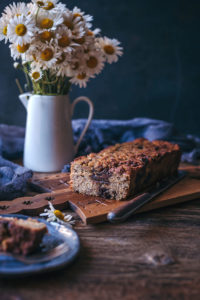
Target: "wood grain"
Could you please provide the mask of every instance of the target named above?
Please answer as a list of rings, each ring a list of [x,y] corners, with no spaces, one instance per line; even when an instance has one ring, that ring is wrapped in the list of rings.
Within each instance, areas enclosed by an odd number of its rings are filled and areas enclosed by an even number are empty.
[[[7,300],[64,300],[68,299],[91,300],[187,300],[198,300],[200,291],[200,199],[167,208],[140,214],[132,218],[125,223],[116,225],[105,223],[94,225],[83,226],[79,223],[75,228],[80,237],[82,246],[80,256],[71,267],[55,273],[34,277],[26,278],[4,279],[0,279],[0,300]]]
[[[0,300],[64,300],[68,299],[91,300],[193,300],[199,300],[200,286],[200,199],[188,202],[182,203],[169,207],[135,215],[125,223],[114,225],[106,223],[84,226],[81,222],[77,222],[75,229],[80,236],[81,244],[81,251],[77,260],[69,267],[60,271],[35,277],[7,279],[0,278]]]
[[[122,206],[129,201],[118,201],[96,197],[83,195],[73,192],[68,184],[69,180],[69,174],[65,173],[49,174],[45,174],[35,173],[33,179],[31,179],[30,184],[31,188],[35,190],[38,194],[20,198],[10,201],[1,201],[0,206],[0,214],[9,213],[23,213],[29,215],[39,215],[48,205],[48,201],[52,202],[57,209],[65,209],[69,206],[74,211],[75,211],[85,224],[94,224],[103,222],[107,220],[107,214],[111,211]],[[200,197],[200,187],[199,168],[197,167],[187,166],[188,176],[157,197],[151,202],[147,204],[135,213],[139,213],[156,209],[195,199]]]

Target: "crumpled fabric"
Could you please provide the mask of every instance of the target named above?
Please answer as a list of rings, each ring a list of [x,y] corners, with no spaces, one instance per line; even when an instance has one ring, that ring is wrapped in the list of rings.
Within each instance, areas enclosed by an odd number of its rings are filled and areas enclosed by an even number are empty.
[[[32,171],[8,160],[9,159],[16,159],[22,157],[23,152],[24,138],[25,133],[24,128],[15,126],[10,126],[2,124],[0,127],[0,200],[10,200],[24,195],[26,191],[28,179],[32,177]]]
[[[108,146],[113,145],[117,143],[121,143],[131,141],[137,138],[142,137],[146,138],[152,141],[157,139],[170,141],[170,142],[179,144],[181,148],[182,152],[182,162],[186,162],[196,164],[198,159],[200,159],[200,138],[196,136],[187,134],[187,135],[182,134],[177,131],[173,124],[165,121],[146,118],[136,118],[124,121],[118,120],[93,120],[88,130],[81,143],[78,151],[77,156],[85,155],[94,152],[98,152]],[[78,119],[72,121],[72,125],[74,133],[74,139],[76,143],[85,125],[86,121],[85,119]],[[63,172],[70,171],[70,165],[68,164],[63,168]]]
[[[146,138],[150,140],[161,139],[176,143],[180,145],[182,152],[182,161],[194,164],[200,159],[200,138],[196,136],[187,134],[187,135],[182,134],[177,131],[173,124],[164,121],[145,118],[136,118],[124,121],[118,120],[93,120],[79,148],[77,156],[84,155],[94,152],[98,152],[108,146],[133,140],[140,137]],[[8,161],[14,159],[21,158],[23,153],[24,139],[25,130],[21,127],[15,126],[11,126],[2,124],[0,127],[0,200],[4,200],[22,196],[26,189],[27,181],[32,175],[31,171],[23,167]],[[86,121],[85,119],[72,120],[72,124],[74,135],[74,141],[76,143],[85,125]],[[69,171],[71,165],[67,164],[63,169],[64,172]]]
[[[173,124],[164,121],[145,118],[135,118],[130,120],[125,121],[113,120],[93,120],[80,146],[79,151],[77,155],[84,155],[93,152],[98,152],[108,146],[113,145],[117,143],[121,143],[131,141],[137,138],[142,137],[149,139],[150,141],[158,139],[170,141],[170,142],[179,144],[183,153],[182,157],[182,161],[191,163],[195,164],[200,157],[200,138],[196,136],[189,134],[182,134],[177,131]],[[82,131],[86,121],[85,119],[72,120],[75,142],[77,141]]]
[[[10,200],[19,197],[23,196],[25,194],[27,186],[27,180],[32,177],[32,171],[18,165],[7,160],[2,157],[0,157],[0,200]]]

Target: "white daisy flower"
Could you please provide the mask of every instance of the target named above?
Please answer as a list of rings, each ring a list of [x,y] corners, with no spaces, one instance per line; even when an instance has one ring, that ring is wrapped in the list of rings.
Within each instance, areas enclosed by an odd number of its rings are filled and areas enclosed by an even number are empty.
[[[17,45],[15,44],[10,44],[9,46],[11,53],[11,57],[15,60],[19,59],[21,56],[21,52],[20,54],[17,50]]]
[[[62,11],[66,10],[66,5],[62,3],[58,3],[53,7],[55,8],[51,9],[51,12],[59,12],[57,11],[64,12]],[[49,5],[48,3],[47,8],[48,9],[44,8],[45,10],[49,10]],[[51,1],[46,1],[49,2]]]
[[[98,35],[99,33],[100,35],[101,29],[97,28],[94,30],[87,30],[86,35],[94,37]]]
[[[71,71],[69,63],[65,58],[64,62],[60,63],[62,62],[59,62],[63,60],[61,59],[57,62],[56,71],[57,76],[66,77],[71,77]],[[63,52],[63,58],[64,60],[64,55],[65,55]]]
[[[8,6],[5,10],[0,19],[0,40],[9,40],[10,44],[11,55],[15,61],[20,58],[26,65],[31,65],[30,75],[33,81],[39,81],[42,75],[41,70],[49,70],[49,73],[57,77],[61,76],[70,79],[70,82],[85,88],[89,79],[100,73],[104,66],[106,61],[110,63],[117,61],[122,54],[123,49],[120,44],[116,39],[103,38],[99,37],[100,29],[91,29],[93,17],[80,10],[77,6],[72,10],[67,9],[65,5],[56,0],[33,0],[28,4],[20,2]]]
[[[19,3],[13,3],[11,6],[11,4],[5,8],[4,12],[6,15],[8,20],[9,20],[15,17],[16,16],[24,15],[28,15],[29,10],[28,9],[27,5],[26,4],[22,2],[17,2]]]
[[[40,32],[44,31],[45,30],[56,30],[58,25],[59,25],[63,23],[63,20],[61,12],[56,13],[52,13],[44,11],[42,11],[42,12],[38,14],[37,19],[37,27],[40,28]]]
[[[26,14],[30,15],[30,14],[35,17],[36,17],[37,12],[38,10],[38,6],[36,4],[32,3],[28,3],[27,5],[28,13]]]
[[[32,0],[32,3],[38,7],[36,8],[41,8],[47,11],[49,11],[54,12],[59,10],[62,11],[65,9],[66,9],[66,5],[61,3],[57,3],[60,1],[58,0]]]
[[[120,44],[120,42],[116,39],[110,39],[106,37],[102,38],[97,38],[97,42],[100,46],[109,64],[110,63],[117,62],[118,60],[118,56],[122,56],[123,52],[123,48],[119,46]]]
[[[90,52],[85,55],[85,69],[86,73],[90,75],[99,74],[102,70],[104,68],[105,60],[101,52],[99,51],[88,51]]]
[[[72,77],[73,75],[73,73],[71,71],[71,55],[65,52],[61,52],[59,58],[58,56],[55,68],[55,71],[57,75],[57,76],[66,77]]]
[[[35,82],[37,82],[42,79],[43,74],[41,69],[39,68],[34,68],[30,71],[29,75],[32,81],[33,80]]]
[[[71,30],[70,30],[64,26],[61,26],[57,31],[56,37],[56,41],[58,46],[61,50],[65,52],[70,53],[74,50],[74,46],[77,46],[77,44],[73,42],[72,37],[72,35]]]
[[[83,34],[83,36],[79,38],[74,38],[73,40],[75,44],[76,42],[77,46],[77,47],[81,47],[84,49],[82,50],[87,50],[90,45],[92,46],[92,43],[94,46],[94,37],[90,35],[85,34],[84,36]]]
[[[55,37],[55,33],[53,31],[45,30],[46,31],[42,31],[41,34],[40,32],[37,38],[37,40],[38,40],[43,43],[47,43],[51,42],[54,37]]]
[[[47,217],[47,221],[50,222],[55,222],[55,221],[61,224],[70,226],[70,227],[75,224],[75,221],[71,215],[67,214],[64,213],[59,210],[55,209],[51,202],[48,202],[49,206],[49,209],[44,209],[44,213],[40,214],[40,216],[45,217]]]
[[[44,69],[50,69],[50,68],[54,69],[58,58],[60,54],[57,50],[53,45],[49,44],[50,45],[41,45],[40,49],[37,50],[34,54],[35,62],[34,60],[33,65],[37,66]]]
[[[68,61],[70,65],[70,70],[69,72],[70,76],[68,77],[73,77],[78,74],[82,73],[86,73],[86,75],[89,75],[86,69],[85,62],[87,57],[89,57],[85,53],[83,48],[79,47],[80,48],[77,48],[75,52],[74,50],[68,58]]]
[[[10,41],[16,44],[21,45],[31,43],[35,30],[35,24],[33,19],[29,17],[25,18],[22,14],[21,16],[16,16],[12,19],[10,21],[7,28],[7,35]]]
[[[36,47],[35,43],[31,43],[29,49],[23,54],[21,56],[23,63],[27,64],[25,63],[29,62],[27,63],[33,63],[31,62],[36,61],[36,54],[38,51]]]
[[[10,47],[11,52],[11,56],[12,56],[14,60],[19,59],[21,57],[23,59],[25,59],[25,53],[29,50],[30,46],[30,44],[16,45],[18,44],[10,44],[9,49]]]
[[[83,55],[80,55],[80,58],[77,57],[79,56],[73,57],[73,55],[69,58],[65,60],[68,61],[64,64],[67,64],[68,62],[68,67],[66,71],[66,76],[69,77],[73,77],[78,74],[80,74],[86,71],[84,69],[84,64]]]
[[[85,12],[81,11],[79,8],[75,7],[74,7],[72,11],[74,18],[76,18],[82,21],[84,21],[85,25],[87,28],[91,28],[92,26],[91,22],[93,21],[93,17],[89,15],[85,15]]]
[[[85,88],[87,86],[87,82],[88,82],[90,77],[84,72],[80,73],[79,73],[75,75],[75,76],[70,79],[70,82],[73,84],[78,85],[82,88],[83,87]]]
[[[37,59],[35,54],[34,54],[30,55],[30,56],[29,60],[31,69],[35,69],[40,68],[38,69],[43,69],[43,66],[41,62]],[[26,64],[26,61],[25,62]]]
[[[45,6],[45,2],[47,1],[44,0],[32,0],[32,3],[38,7],[36,8],[41,8]]]
[[[97,29],[93,30],[95,31],[89,30],[87,30],[84,36],[78,39],[74,39],[74,40],[79,46],[83,48],[85,52],[88,52],[88,47],[91,50],[97,50],[99,47],[98,48],[95,42],[95,35],[99,33],[101,31]]]
[[[79,38],[83,36],[85,34],[85,30],[83,22],[79,19],[81,18],[74,18],[73,12],[67,9],[63,14],[63,24],[72,32],[72,36],[75,38]]]
[[[8,23],[6,16],[3,13],[2,16],[0,19],[0,41],[5,40],[5,43],[7,43],[8,39],[7,33]]]

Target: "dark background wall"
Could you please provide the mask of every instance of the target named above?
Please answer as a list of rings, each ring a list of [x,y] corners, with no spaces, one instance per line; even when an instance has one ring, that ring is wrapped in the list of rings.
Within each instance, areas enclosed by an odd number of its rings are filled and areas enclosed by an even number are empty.
[[[67,0],[62,0],[71,8],[76,5],[88,13],[94,16],[94,26],[102,28],[102,34],[120,39],[124,48],[124,56],[115,64],[106,66],[101,75],[91,80],[86,89],[72,88],[71,99],[81,94],[86,95],[92,99],[95,105],[95,118],[125,119],[142,116],[167,120],[175,123],[176,127],[184,132],[200,133],[200,41],[199,24],[200,0],[169,0],[165,1],[151,0]],[[7,45],[0,43],[0,123],[25,125],[25,111],[18,100],[18,92],[14,80],[17,76],[22,81],[22,76],[13,68]],[[87,110],[85,105],[80,104],[74,117],[85,117]],[[0,0],[0,12],[8,4],[14,1]]]

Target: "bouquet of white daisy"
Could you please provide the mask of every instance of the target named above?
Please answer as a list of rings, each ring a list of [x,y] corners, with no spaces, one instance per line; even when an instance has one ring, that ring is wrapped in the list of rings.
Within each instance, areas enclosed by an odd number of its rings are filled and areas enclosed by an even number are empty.
[[[32,91],[36,94],[43,95],[56,94],[60,95],[68,93],[71,84],[77,84],[81,87],[86,87],[88,80],[101,72],[106,62],[111,63],[116,62],[122,54],[122,49],[118,40],[100,36],[100,29],[92,29],[92,16],[86,14],[77,7],[71,10],[57,0],[44,0],[40,1],[36,0],[32,0],[32,3],[26,4],[21,2],[15,3],[6,7],[0,19],[0,39],[10,43],[11,56],[16,60],[20,60],[20,62],[15,62],[14,66],[23,70],[27,79],[26,91]]]

